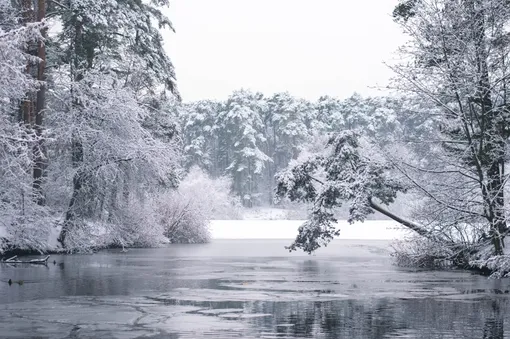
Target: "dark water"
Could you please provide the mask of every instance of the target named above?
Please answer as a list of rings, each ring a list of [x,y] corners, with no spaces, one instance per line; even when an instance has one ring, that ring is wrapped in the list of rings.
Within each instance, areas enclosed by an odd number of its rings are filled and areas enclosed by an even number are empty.
[[[254,241],[224,240],[205,245],[174,246],[158,249],[131,249],[126,253],[107,251],[92,255],[52,256],[49,267],[0,265],[0,338],[347,338],[510,338],[509,300],[510,280],[493,280],[463,272],[429,272],[398,269],[390,264],[387,241],[337,241],[313,257],[297,253],[290,254],[282,248],[287,241]],[[23,285],[7,285],[8,278],[23,281]]]

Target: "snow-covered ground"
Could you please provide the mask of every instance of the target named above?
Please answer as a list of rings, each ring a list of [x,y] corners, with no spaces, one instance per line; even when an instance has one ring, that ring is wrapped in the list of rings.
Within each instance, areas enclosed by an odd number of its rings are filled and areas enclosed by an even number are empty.
[[[245,220],[282,220],[289,219],[289,215],[299,214],[298,212],[290,209],[286,209],[266,207],[259,207],[257,208],[246,208],[242,210],[242,215]],[[306,215],[306,211],[302,211],[302,214]]]
[[[299,226],[305,223],[303,219],[306,215],[306,208],[302,210],[287,209],[270,207],[257,207],[259,208],[242,209],[241,213],[244,220],[211,220],[210,224],[211,234],[213,239],[295,239]],[[338,239],[358,239],[389,240],[401,238],[408,233],[406,229],[391,220],[368,220],[363,223],[357,223],[350,225],[346,220],[341,220],[337,223],[341,233]]]
[[[212,220],[210,224],[211,234],[213,239],[294,239],[297,234],[298,227],[305,221],[301,220],[260,220],[262,219],[248,220]],[[393,221],[385,220],[370,220],[363,223],[358,223],[351,225],[344,221],[338,221],[338,228],[342,231],[338,239],[359,239],[388,240],[401,238],[408,232]]]

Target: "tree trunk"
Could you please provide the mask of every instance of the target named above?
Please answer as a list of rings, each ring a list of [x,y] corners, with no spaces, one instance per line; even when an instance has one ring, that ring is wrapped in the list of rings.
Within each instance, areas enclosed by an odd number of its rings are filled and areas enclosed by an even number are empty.
[[[470,0],[465,3],[471,12],[473,29],[472,34],[475,45],[475,51],[478,75],[477,94],[480,107],[481,133],[482,143],[485,147],[480,147],[478,158],[482,159],[482,164],[488,169],[486,174],[487,180],[486,196],[485,200],[486,216],[490,224],[490,233],[492,237],[495,253],[499,255],[503,254],[503,240],[502,236],[507,228],[504,207],[504,180],[502,176],[505,154],[504,150],[506,145],[502,138],[502,132],[497,122],[501,114],[501,110],[494,106],[492,98],[490,77],[489,75],[488,54],[486,44],[487,37],[485,30],[485,10],[483,4],[478,0]]]
[[[72,161],[72,165],[77,171],[73,178],[73,192],[67,210],[64,224],[59,236],[58,240],[65,248],[65,240],[68,233],[75,221],[77,214],[76,210],[81,191],[85,183],[85,177],[86,173],[79,167],[83,165],[84,155],[83,145],[79,135],[73,132],[71,150]],[[72,68],[72,75],[74,82],[78,82],[82,80],[84,76],[82,67],[85,65],[81,62],[84,53],[83,42],[83,25],[81,21],[77,20],[75,24],[75,35],[73,41],[73,47],[74,59],[71,64]],[[72,102],[72,109],[79,109],[81,105],[80,101],[74,97],[74,94],[71,88]]]
[[[488,181],[487,188],[491,200],[488,207],[489,215],[489,220],[491,228],[491,234],[495,252],[498,255],[502,255],[504,247],[504,235],[507,230],[507,228],[504,205],[504,185],[500,170],[499,162],[497,158],[487,172]]]
[[[69,203],[65,218],[64,224],[57,240],[65,247],[64,243],[67,235],[73,224],[76,219],[77,214],[76,209],[76,204],[79,198],[79,195],[83,187],[84,181],[84,174],[82,171],[78,170],[76,174],[74,175],[73,180],[73,191],[72,196]]]
[[[431,233],[420,225],[404,219],[394,214],[375,203],[374,203],[372,198],[369,198],[369,204],[371,208],[375,210],[397,222],[422,236],[429,238],[431,237]]]
[[[22,112],[21,117],[23,122],[26,126],[30,126],[31,120],[33,107],[35,103],[32,93],[27,93],[26,97],[22,103]],[[35,20],[33,8],[31,0],[24,0],[21,2],[22,10],[22,18],[23,24],[27,25]],[[26,52],[30,55],[35,55],[37,52],[34,53],[33,45],[28,45]],[[25,70],[28,75],[32,74],[32,66],[30,60],[26,66],[26,70]]]
[[[35,93],[29,92],[25,98],[22,103],[22,120],[27,127],[30,127],[32,123],[34,114],[34,109],[36,105],[36,98]],[[21,0],[22,16],[22,21],[24,25],[35,22],[36,17],[35,16],[32,0]],[[32,56],[37,56],[38,52],[37,45],[31,42],[27,47],[26,53]],[[26,73],[36,78],[35,69],[34,65],[29,61],[26,66]]]
[[[45,201],[42,189],[42,182],[45,156],[44,151],[44,147],[42,138],[44,111],[45,107],[46,85],[42,84],[38,90],[36,100],[35,123],[34,127],[37,138],[37,142],[34,146],[33,150],[35,163],[33,170],[33,186],[34,194],[37,204],[44,205]],[[40,60],[37,75],[37,80],[44,84],[46,79],[45,75],[46,57],[45,45],[44,41],[39,41],[38,46],[37,54]],[[46,16],[46,0],[38,0],[37,20],[42,21]],[[45,27],[42,32],[42,37],[46,39],[47,31]]]
[[[32,176],[33,180],[32,185],[33,190],[32,195],[35,202],[39,205],[44,205],[45,201],[42,189],[42,182],[45,157],[42,138],[46,88],[44,83],[45,79],[46,54],[44,40],[37,43],[30,43],[26,50],[29,55],[38,57],[40,60],[38,65],[34,65],[31,61],[28,61],[25,72],[40,82],[40,86],[37,92],[28,92],[26,99],[22,102],[21,109],[21,119],[27,129],[33,130],[37,139],[32,148],[33,159],[34,163],[32,171]],[[35,7],[33,0],[22,0],[21,4],[22,12],[22,20],[25,25],[35,22],[40,22],[46,18],[46,11],[47,5],[46,0],[37,0]],[[41,32],[42,37],[46,39],[47,31],[45,27]]]

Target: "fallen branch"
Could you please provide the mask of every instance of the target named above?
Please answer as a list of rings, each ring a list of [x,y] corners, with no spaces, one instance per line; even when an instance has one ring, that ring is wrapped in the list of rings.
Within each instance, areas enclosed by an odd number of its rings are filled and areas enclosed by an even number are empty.
[[[21,260],[13,260],[18,257],[16,256],[3,261],[3,263],[12,264],[39,264],[46,265],[50,256],[49,255],[44,258],[40,259],[25,260],[27,261]]]

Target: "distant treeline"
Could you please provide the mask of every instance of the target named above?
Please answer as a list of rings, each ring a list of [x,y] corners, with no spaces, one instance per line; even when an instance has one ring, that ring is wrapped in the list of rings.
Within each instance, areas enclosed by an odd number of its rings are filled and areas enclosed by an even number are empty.
[[[287,167],[291,160],[306,152],[314,152],[314,147],[324,148],[327,137],[332,133],[347,130],[362,129],[364,133],[374,136],[384,144],[386,140],[398,138],[404,139],[411,134],[415,137],[427,129],[405,99],[393,97],[365,97],[355,94],[344,100],[324,95],[314,102],[294,97],[286,92],[268,96],[242,89],[234,92],[226,101],[205,100],[184,104],[179,109],[182,136],[184,147],[186,167],[198,166],[214,177],[227,175],[232,178],[234,193],[240,197],[244,206],[249,207],[273,204],[275,182],[274,177],[277,172]]]

